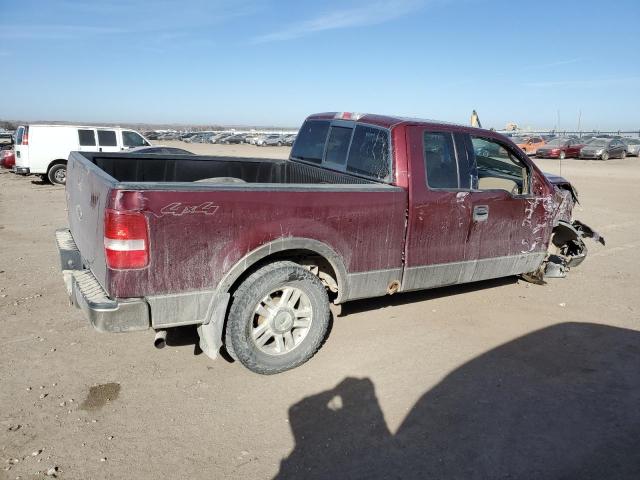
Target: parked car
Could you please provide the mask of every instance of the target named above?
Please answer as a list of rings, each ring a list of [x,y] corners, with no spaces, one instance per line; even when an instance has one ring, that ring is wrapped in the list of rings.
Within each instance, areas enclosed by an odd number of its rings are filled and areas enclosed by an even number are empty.
[[[279,134],[271,134],[273,135],[268,135],[263,138],[257,140],[255,145],[262,146],[280,146],[284,145],[284,137]]]
[[[12,169],[15,164],[15,151],[7,149],[2,149],[4,150],[0,150],[0,166],[6,169]]]
[[[0,150],[12,149],[14,144],[14,137],[12,133],[8,132],[4,131],[6,132],[0,132]]]
[[[522,137],[518,138],[516,143],[523,151],[529,155],[536,155],[538,148],[542,147],[546,144],[545,140],[539,136],[534,136],[530,137]]]
[[[288,135],[284,137],[284,142],[282,143],[286,146],[292,146],[295,141],[297,135],[295,134],[291,135]]]
[[[209,138],[208,143],[219,144],[224,143],[224,139],[225,140],[235,134],[228,132],[221,132],[219,133],[214,135]]]
[[[142,133],[144,135],[146,139],[151,140],[157,140],[158,138],[158,133],[155,131],[147,131]]]
[[[254,134],[248,134],[245,141],[249,144],[255,145],[257,140],[262,137],[264,135],[252,133]]]
[[[177,140],[180,138],[178,133],[176,132],[166,132],[158,135],[156,139],[159,140],[166,140],[164,141],[171,140]]]
[[[180,148],[163,146],[161,145],[155,145],[153,146],[142,147],[134,148],[129,150],[130,153],[143,154],[176,155],[196,155],[189,151]]]
[[[185,141],[186,141],[186,139],[190,138],[197,134],[197,132],[188,132],[186,133],[182,133],[184,134],[180,135],[180,140]]]
[[[190,137],[183,139],[187,143],[209,143],[209,139],[213,136],[216,135],[212,132],[200,132]]]
[[[37,174],[55,184],[65,184],[67,160],[71,151],[115,152],[141,146],[151,145],[140,133],[128,129],[109,127],[32,124],[19,127],[16,132],[16,143],[15,147],[16,161],[14,168],[15,173],[26,175]]]
[[[610,138],[595,138],[588,142],[581,150],[579,159],[596,159],[607,160],[610,158],[620,158],[624,159],[626,156],[626,146],[620,139]]]
[[[71,153],[66,191],[69,228],[55,232],[68,296],[99,331],[124,332],[154,328],[160,346],[168,328],[197,324],[201,350],[214,359],[224,344],[228,354],[254,372],[271,375],[303,364],[318,350],[326,335],[330,318],[329,304],[519,274],[563,276],[568,268],[582,263],[586,254],[583,237],[601,238],[587,226],[570,218],[577,194],[569,182],[558,176],[546,176],[519,148],[498,133],[482,129],[386,116],[328,113],[312,115],[304,122],[288,160],[199,156],[171,158],[172,168],[167,168],[165,159],[126,153]]]
[[[557,158],[561,159],[568,158],[575,158],[579,157],[581,149],[584,147],[584,143],[578,139],[565,137],[557,137],[550,141],[543,147],[539,148],[537,151],[536,156],[540,158]]]
[[[239,144],[244,143],[244,138],[245,138],[243,134],[234,134],[225,137],[216,142],[218,143],[227,144]]]
[[[626,147],[628,156],[629,155],[636,156],[640,156],[640,139],[632,138],[624,138],[622,140]]]

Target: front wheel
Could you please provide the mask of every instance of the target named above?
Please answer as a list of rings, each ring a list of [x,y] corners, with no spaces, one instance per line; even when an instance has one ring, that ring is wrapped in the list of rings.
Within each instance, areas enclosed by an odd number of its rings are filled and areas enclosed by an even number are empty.
[[[295,263],[287,261],[271,263],[260,269],[248,277],[234,294],[226,328],[225,343],[232,356],[236,358],[246,367],[252,371],[261,374],[276,374],[296,367],[304,363],[314,355],[322,343],[327,332],[330,317],[329,302],[326,291],[319,278],[306,269]]]
[[[604,152],[601,156],[601,158],[604,162],[605,161],[609,159],[609,155],[608,152]]]
[[[559,155],[560,160],[564,160],[566,157],[566,153],[563,151],[561,151]]]
[[[49,180],[52,184],[65,185],[66,183],[66,164],[56,164],[51,167],[48,172],[47,176]]]
[[[621,155],[621,159],[625,159],[627,154],[627,152],[626,151],[622,151]]]

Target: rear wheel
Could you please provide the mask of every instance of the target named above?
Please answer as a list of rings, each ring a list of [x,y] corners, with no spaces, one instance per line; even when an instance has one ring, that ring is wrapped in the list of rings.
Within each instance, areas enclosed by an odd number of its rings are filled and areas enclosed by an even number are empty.
[[[66,185],[66,164],[55,164],[48,170],[47,177],[52,184]]]
[[[254,372],[262,374],[276,374],[296,367],[307,361],[316,353],[325,337],[328,328],[330,315],[328,295],[320,280],[308,270],[293,262],[283,261],[270,264],[260,269],[248,277],[240,286],[234,294],[226,328],[225,342],[229,353],[246,367]]]

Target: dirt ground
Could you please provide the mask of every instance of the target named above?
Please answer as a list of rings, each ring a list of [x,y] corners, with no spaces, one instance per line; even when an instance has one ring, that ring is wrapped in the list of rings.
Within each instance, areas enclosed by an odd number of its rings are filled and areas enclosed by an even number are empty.
[[[640,158],[605,162],[564,160],[561,172],[579,188],[581,202],[573,214],[606,236],[607,247],[591,244],[587,260],[566,278],[539,287],[512,278],[344,304],[322,349],[307,365],[270,378],[256,375],[238,365],[196,354],[194,329],[186,328],[172,334],[165,350],[153,349],[153,331],[103,335],[92,330],[79,310],[69,307],[59,269],[53,230],[66,226],[65,189],[3,171],[0,175],[0,479],[44,478],[48,470],[63,479],[154,478],[233,479],[303,478],[640,478],[640,188]],[[255,156],[287,156],[288,148],[175,144],[197,152]],[[538,160],[545,171],[560,173],[559,160]]]

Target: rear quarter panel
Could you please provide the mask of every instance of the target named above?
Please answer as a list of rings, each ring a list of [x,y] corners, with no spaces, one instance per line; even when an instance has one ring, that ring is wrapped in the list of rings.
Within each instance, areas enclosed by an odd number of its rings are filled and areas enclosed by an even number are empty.
[[[86,266],[90,269],[100,284],[108,291],[107,272],[104,248],[104,219],[105,211],[112,189],[116,183],[114,179],[76,152],[70,155],[67,167],[66,194],[67,198],[68,220],[72,235],[81,253]]]
[[[323,242],[340,256],[348,273],[397,268],[401,268],[405,227],[406,191],[395,187],[384,187],[371,191],[336,186],[328,188],[302,187],[284,188],[241,185],[237,187],[181,191],[169,191],[165,185],[163,190],[141,190],[134,193],[149,222],[150,265],[140,270],[108,270],[107,290],[114,297],[137,297],[215,288],[226,273],[246,254],[271,241],[289,238],[307,238]],[[127,194],[111,195],[111,207],[122,209],[120,204]]]

